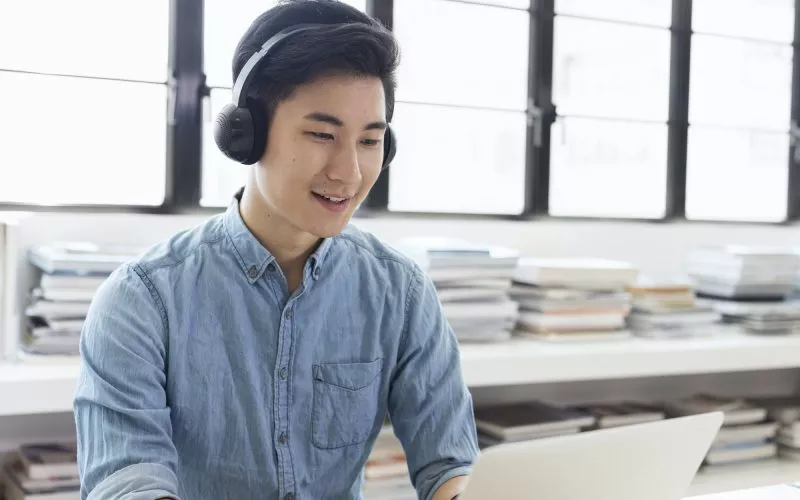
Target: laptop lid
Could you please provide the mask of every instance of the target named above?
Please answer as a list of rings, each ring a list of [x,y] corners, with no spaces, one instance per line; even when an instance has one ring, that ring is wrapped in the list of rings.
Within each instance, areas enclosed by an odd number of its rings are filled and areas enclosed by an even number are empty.
[[[684,498],[693,479],[723,422],[723,412],[714,412],[608,429],[588,431],[572,435],[499,445],[485,449],[477,459],[467,486],[459,500],[483,500],[489,498],[502,498],[506,500],[540,499],[555,500],[680,500]]]

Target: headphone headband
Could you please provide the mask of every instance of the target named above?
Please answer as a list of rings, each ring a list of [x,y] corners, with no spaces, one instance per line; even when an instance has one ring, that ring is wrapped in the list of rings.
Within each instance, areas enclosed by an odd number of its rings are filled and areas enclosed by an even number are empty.
[[[232,90],[233,96],[232,101],[239,107],[244,107],[248,96],[248,91],[251,84],[257,73],[256,69],[261,62],[273,48],[287,38],[295,34],[311,30],[323,26],[322,24],[299,24],[283,30],[267,40],[257,52],[250,56],[237,77]]]

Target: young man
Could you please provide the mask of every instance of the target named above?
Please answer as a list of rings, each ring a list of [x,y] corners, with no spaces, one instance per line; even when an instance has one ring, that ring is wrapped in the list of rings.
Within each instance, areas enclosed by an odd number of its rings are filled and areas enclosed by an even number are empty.
[[[217,140],[229,155],[252,165],[245,187],[235,196],[226,212],[175,236],[115,272],[98,291],[85,324],[81,342],[82,370],[74,402],[83,498],[100,499],[359,499],[364,464],[387,413],[406,451],[411,479],[421,499],[449,500],[461,492],[478,451],[470,396],[462,380],[456,340],[442,313],[434,286],[417,266],[370,235],[348,225],[352,214],[373,186],[386,159],[398,53],[393,36],[369,17],[340,2],[320,0],[298,0],[282,3],[258,18],[243,36],[234,59],[234,80],[244,71],[254,71],[247,103],[254,125],[231,109],[221,120]],[[279,32],[306,23],[322,24],[288,36],[274,45],[255,70],[247,64]]]

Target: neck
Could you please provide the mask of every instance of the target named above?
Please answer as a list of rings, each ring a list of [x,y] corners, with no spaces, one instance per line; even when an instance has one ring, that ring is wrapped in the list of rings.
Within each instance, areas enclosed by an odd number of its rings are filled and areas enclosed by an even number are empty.
[[[302,276],[302,272],[307,259],[315,250],[321,241],[319,237],[300,230],[292,225],[285,219],[277,214],[258,193],[256,187],[248,183],[243,193],[239,207],[240,213],[245,224],[257,239],[274,257],[290,281],[294,281]]]

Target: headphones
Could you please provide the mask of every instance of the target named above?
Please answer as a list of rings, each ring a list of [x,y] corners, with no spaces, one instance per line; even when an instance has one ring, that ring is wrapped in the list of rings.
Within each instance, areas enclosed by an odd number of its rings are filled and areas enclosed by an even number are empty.
[[[259,64],[286,39],[296,34],[331,25],[311,24],[300,24],[281,31],[265,42],[260,49],[250,57],[240,72],[234,84],[232,92],[233,96],[232,102],[227,104],[217,116],[214,125],[214,138],[218,147],[228,158],[246,165],[252,165],[260,159],[266,149],[268,120],[262,103],[248,95],[249,89],[256,76]],[[382,169],[387,168],[396,154],[396,139],[391,127],[387,126],[384,135],[384,152]]]

